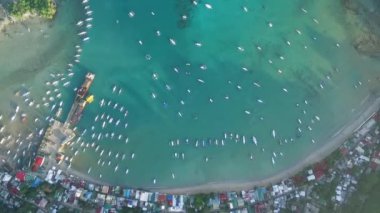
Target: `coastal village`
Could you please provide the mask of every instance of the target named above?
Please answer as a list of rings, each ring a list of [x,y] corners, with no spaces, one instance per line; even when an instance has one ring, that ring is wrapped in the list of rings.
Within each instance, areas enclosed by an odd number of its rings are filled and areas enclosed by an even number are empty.
[[[32,166],[14,169],[3,159],[1,166],[0,180],[1,184],[0,198],[4,207],[15,212],[97,212],[101,213],[112,212],[258,212],[308,212],[312,213],[325,212],[332,209],[338,210],[348,203],[350,199],[358,189],[361,179],[371,175],[379,176],[380,166],[380,130],[379,126],[380,114],[376,113],[333,153],[325,159],[306,168],[292,177],[269,186],[259,186],[242,191],[190,195],[184,194],[170,194],[116,186],[102,185],[78,178],[74,176],[55,166],[51,166],[45,158],[37,155]],[[62,161],[59,153],[50,153],[57,156],[54,160],[58,163]],[[48,145],[44,141],[41,148],[46,151]]]

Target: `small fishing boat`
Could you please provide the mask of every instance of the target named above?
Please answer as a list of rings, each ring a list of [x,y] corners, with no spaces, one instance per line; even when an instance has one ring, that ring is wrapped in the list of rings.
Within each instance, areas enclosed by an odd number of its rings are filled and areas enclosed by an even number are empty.
[[[257,140],[255,136],[252,136],[252,139],[255,145],[257,146]]]

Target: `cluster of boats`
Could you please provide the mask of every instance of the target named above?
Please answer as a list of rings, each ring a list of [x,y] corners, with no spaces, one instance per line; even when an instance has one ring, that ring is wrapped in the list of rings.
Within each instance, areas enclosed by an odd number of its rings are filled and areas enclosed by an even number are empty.
[[[76,25],[78,26],[81,31],[77,34],[82,38],[82,41],[87,41],[91,39],[89,38],[87,30],[91,28],[92,28],[92,24],[93,18],[92,16],[93,12],[90,8],[89,1],[87,0],[83,0],[82,3],[84,6],[86,17],[84,20],[79,20]]]

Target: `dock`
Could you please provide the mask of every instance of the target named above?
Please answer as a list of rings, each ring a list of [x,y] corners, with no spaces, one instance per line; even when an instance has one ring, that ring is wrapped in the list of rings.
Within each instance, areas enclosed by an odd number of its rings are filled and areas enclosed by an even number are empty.
[[[41,158],[47,168],[54,166],[58,166],[64,157],[64,147],[72,142],[76,135],[74,130],[76,125],[79,121],[82,115],[83,111],[87,104],[91,103],[93,100],[93,96],[91,95],[87,97],[88,91],[95,77],[94,73],[86,73],[85,79],[80,88],[77,90],[75,98],[67,117],[66,121],[63,123],[57,120],[50,124],[45,132],[41,143],[37,151],[36,159]],[[35,171],[39,168],[42,164],[38,166],[33,165]]]
[[[93,96],[89,96],[88,98],[85,98],[92,83],[95,77],[95,74],[88,72],[85,77],[85,79],[82,85],[77,91],[75,99],[73,104],[68,114],[68,116],[65,122],[65,126],[69,127],[70,126],[75,126],[79,121],[82,115],[82,113],[87,104],[92,102],[93,98]]]

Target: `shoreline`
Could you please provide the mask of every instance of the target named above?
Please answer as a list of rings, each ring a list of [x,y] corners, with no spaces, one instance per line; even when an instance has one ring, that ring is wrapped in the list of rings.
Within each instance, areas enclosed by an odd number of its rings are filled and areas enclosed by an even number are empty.
[[[356,116],[353,116],[352,121],[344,125],[336,132],[329,137],[329,141],[316,151],[308,155],[308,156],[298,163],[267,178],[263,178],[258,180],[246,181],[214,182],[210,182],[192,186],[167,188],[169,187],[130,187],[131,188],[139,190],[140,189],[153,192],[157,192],[173,194],[177,194],[190,195],[204,193],[234,191],[248,190],[260,186],[266,186],[280,182],[296,174],[307,167],[322,160],[327,157],[358,130],[363,124],[373,117],[373,115],[380,109],[380,97],[375,98],[375,97],[368,96],[361,102],[361,110],[356,112]],[[125,185],[115,185],[98,179],[89,175],[73,169],[63,169],[66,174],[97,184],[103,185],[128,187]]]
[[[269,184],[278,182],[294,174],[308,166],[323,159],[329,155],[335,150],[363,124],[368,119],[367,115],[372,113],[373,110],[377,111],[380,104],[380,98],[368,97],[371,99],[365,99],[359,110],[354,113],[352,121],[345,124],[336,132],[329,137],[327,142],[316,151],[312,153],[301,161],[302,162],[297,163],[289,168],[282,170],[275,174],[261,180],[226,182],[216,182],[204,183],[199,185],[169,188],[164,187],[150,188],[142,188],[150,191],[154,191],[177,194],[191,194],[211,192],[227,191],[229,190],[234,191],[252,188],[255,186],[269,185]],[[64,169],[66,173],[93,183],[104,185],[117,186],[102,181],[85,173],[72,169]],[[6,27],[10,24],[18,23],[18,21],[14,22],[10,22]],[[36,18],[32,16],[28,18]]]
[[[266,186],[277,183],[290,177],[307,167],[322,160],[328,156],[350,137],[367,121],[380,109],[380,97],[374,98],[369,96],[370,100],[366,100],[362,103],[363,107],[352,119],[353,122],[351,122],[343,126],[335,133],[329,137],[329,141],[320,148],[298,163],[276,174],[264,179],[240,182],[210,182],[194,186],[171,188],[146,188],[147,190],[174,194],[192,194],[216,192],[237,191],[246,190],[258,186]]]

